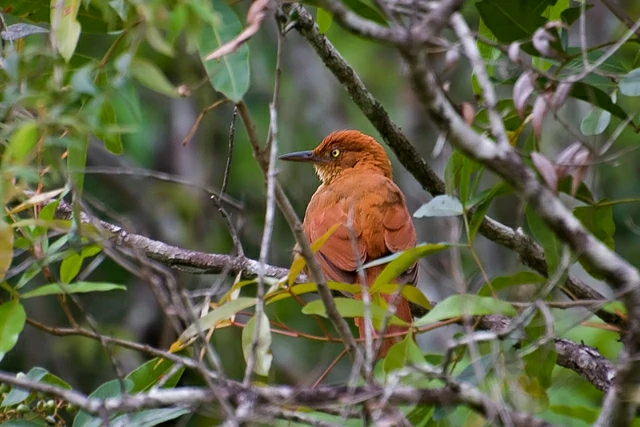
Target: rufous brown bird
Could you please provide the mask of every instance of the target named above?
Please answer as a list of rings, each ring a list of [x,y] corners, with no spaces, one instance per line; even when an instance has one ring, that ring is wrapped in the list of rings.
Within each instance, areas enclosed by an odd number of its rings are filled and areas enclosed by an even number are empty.
[[[329,280],[352,284],[361,283],[357,268],[374,260],[414,247],[416,243],[416,233],[402,193],[393,180],[391,162],[381,145],[372,137],[354,130],[332,132],[314,150],[291,153],[280,156],[282,160],[312,163],[322,183],[311,198],[306,210],[303,227],[307,239],[312,243],[322,236],[335,224],[341,224],[315,254],[325,276]],[[396,316],[410,324],[412,319],[408,301],[399,296],[396,300]],[[415,264],[396,279],[396,283],[416,285],[418,268]],[[367,286],[371,286],[386,264],[366,269],[364,276]],[[384,357],[392,345],[404,337],[385,338],[377,357]],[[355,321],[361,337],[365,336],[364,319],[358,317]],[[388,326],[387,333],[407,332],[406,326]],[[388,302],[392,299],[392,295],[381,295]]]

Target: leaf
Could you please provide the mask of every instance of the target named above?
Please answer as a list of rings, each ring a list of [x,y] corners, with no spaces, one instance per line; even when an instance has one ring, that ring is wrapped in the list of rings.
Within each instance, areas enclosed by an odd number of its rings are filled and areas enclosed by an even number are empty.
[[[516,2],[512,0],[483,0],[476,3],[476,7],[483,21],[500,42],[509,43],[523,39],[530,38],[538,28],[544,25],[547,21],[541,16],[549,4],[556,3],[552,0],[526,1]]]
[[[640,68],[631,71],[626,75],[622,79],[619,84],[620,91],[625,95],[630,96],[640,96]]]
[[[544,250],[545,258],[548,268],[548,275],[551,276],[556,270],[559,264],[561,244],[555,235],[537,214],[529,207],[526,208],[526,216],[527,222],[532,233]]]
[[[582,12],[582,6],[578,6],[576,7],[572,7],[568,8],[561,12],[561,20],[569,26],[571,26],[574,22],[578,20]],[[585,12],[592,8],[594,4],[587,4],[583,6],[585,7]]]
[[[122,386],[124,386],[125,392],[129,393],[133,386],[132,380],[125,379],[123,380],[112,380],[105,383],[100,386],[87,397],[105,400],[104,399],[122,396]],[[97,419],[96,427],[102,425],[102,421],[99,417],[94,417],[84,411],[80,411],[76,416],[73,423],[73,427],[86,427],[93,426]]]
[[[88,145],[88,137],[82,140],[74,139],[70,139],[68,144],[67,167],[69,171],[69,177],[75,191],[75,197],[81,197],[83,191],[84,181],[84,172],[86,164]]]
[[[583,119],[580,126],[581,132],[586,136],[590,136],[599,135],[603,133],[607,128],[610,122],[611,118],[611,113],[595,106]]]
[[[361,300],[346,298],[333,298],[340,316],[352,318],[357,317],[361,318],[364,317],[364,302]],[[302,307],[302,313],[309,315],[318,315],[324,317],[328,317],[322,300],[315,300]],[[373,321],[381,322],[386,316],[386,310],[378,305],[371,303],[370,308],[371,317]],[[389,325],[407,326],[406,322],[394,315],[389,319]]]
[[[55,46],[60,54],[66,62],[69,62],[75,51],[81,32],[81,24],[78,22],[77,17],[80,4],[80,0],[51,0],[51,26],[54,36],[55,42]]]
[[[608,94],[602,90],[583,82],[575,82],[571,90],[570,96],[584,101],[608,111],[615,116],[623,120],[627,120],[628,116],[626,112],[612,100]]]
[[[468,202],[467,207],[469,209],[476,207],[469,224],[469,239],[473,242],[477,233],[492,202],[495,198],[513,191],[512,187],[511,187],[503,181],[501,181],[491,188],[475,196]]]
[[[425,308],[431,309],[431,304],[424,294],[417,287],[409,285],[403,285],[402,288],[401,295],[410,302]],[[386,284],[379,287],[377,291],[382,294],[386,294],[391,295],[395,293],[400,285],[396,284]],[[361,285],[354,285],[359,287]]]
[[[478,39],[477,44],[479,52],[486,65],[488,75],[493,77],[495,68],[493,64],[500,56],[500,51],[496,48],[490,45],[485,44]],[[491,31],[486,25],[481,18],[479,20],[478,33],[482,36],[489,40],[493,41],[497,40]]]
[[[47,33],[50,31],[48,29],[38,26],[29,24],[21,23],[10,25],[4,30],[0,34],[1,38],[8,41],[14,41],[27,36],[40,33]]]
[[[158,408],[139,411],[135,413],[122,415],[110,420],[109,426],[114,427],[127,427],[131,426],[140,427],[152,427],[174,419],[186,414],[192,413],[191,409],[176,407],[174,408]]]
[[[0,362],[4,357],[16,344],[26,322],[26,314],[24,309],[18,300],[11,300],[13,301],[4,302],[0,307]]]
[[[318,7],[317,9],[316,20],[320,33],[324,34],[329,28],[332,22],[332,15],[328,12],[322,8]]]
[[[532,71],[528,70],[523,73],[516,81],[513,88],[513,98],[514,106],[520,117],[523,119],[525,115],[525,108],[527,104],[527,99],[533,94],[535,77]]]
[[[508,316],[515,316],[518,312],[507,302],[492,298],[469,294],[457,294],[449,297],[437,304],[436,307],[427,314],[414,322],[414,327],[419,327],[442,320],[463,316],[469,316],[495,314],[502,314]]]
[[[422,206],[412,215],[417,218],[428,217],[445,217],[461,215],[464,211],[462,205],[458,199],[452,196],[446,195],[440,195],[435,197],[430,201]]]
[[[14,233],[13,228],[4,221],[2,218],[0,221],[0,281],[3,280],[12,262],[13,256]]]
[[[125,286],[110,283],[94,282],[76,282],[71,284],[54,283],[42,286],[20,295],[20,297],[24,299],[51,295],[84,293],[95,292],[102,292],[116,290],[126,290]]]
[[[479,290],[478,295],[483,296],[491,296],[492,294],[491,290],[498,292],[508,287],[522,285],[546,283],[547,279],[546,278],[536,273],[527,271],[523,271],[507,276],[501,276],[493,279],[490,284],[486,284]]]
[[[28,398],[32,391],[23,389],[16,387],[12,387],[11,391],[7,394],[2,402],[1,407],[13,406],[18,404],[22,402]],[[34,367],[25,375],[25,379],[36,382],[40,382],[48,373],[45,369],[38,367]]]
[[[143,364],[124,377],[133,383],[130,393],[134,394],[146,391],[163,379],[170,373],[175,364],[173,361],[156,357]],[[162,388],[173,388],[178,382],[185,368],[182,366],[172,376],[164,382]]]
[[[441,251],[449,247],[449,244],[440,243],[436,244],[422,244],[402,252],[385,267],[371,286],[370,292],[374,293],[378,291],[381,286],[390,283],[415,263],[419,259],[437,252]],[[372,264],[366,264],[370,266]]]
[[[23,162],[31,152],[38,140],[38,128],[36,122],[32,120],[28,120],[24,122],[14,131],[9,139],[8,145],[3,156],[2,162],[3,168],[12,163],[23,163]]]
[[[214,327],[221,321],[229,319],[238,312],[247,308],[255,305],[257,301],[256,298],[240,297],[222,305],[199,319],[196,324],[189,326],[181,335],[178,340],[179,343],[185,343],[190,339],[198,335],[198,325],[202,332]]]
[[[531,159],[536,169],[543,179],[547,187],[553,191],[557,193],[558,179],[558,175],[556,172],[556,168],[554,164],[542,154],[537,152],[531,152]]]
[[[581,420],[589,424],[594,424],[597,420],[598,416],[598,412],[592,408],[583,406],[571,405],[573,406],[557,405],[552,405],[548,408],[554,413]]]
[[[118,127],[118,122],[116,112],[112,103],[108,99],[103,102],[100,115],[101,123],[108,128],[104,131],[96,132],[96,137],[103,140],[107,150],[114,154],[123,154],[123,146],[120,132],[116,131],[109,131],[108,127]]]
[[[301,255],[297,254],[296,255],[290,269],[287,280],[288,285],[292,286],[298,276],[303,269],[306,264],[305,259]],[[332,226],[319,238],[315,241],[311,243],[311,249],[314,254],[318,251],[335,231],[341,226],[337,223]]]
[[[61,282],[65,284],[69,284],[77,275],[80,271],[83,261],[83,257],[79,254],[73,254],[67,258],[63,260],[60,266],[60,278]]]
[[[304,283],[302,284],[297,284],[287,289],[281,289],[274,292],[270,293],[265,296],[265,303],[270,304],[293,296],[294,295],[300,295],[317,291],[317,283]],[[356,294],[362,291],[361,285],[355,284],[346,284],[338,282],[328,281],[327,284],[330,290],[345,292]]]
[[[383,364],[383,369],[386,375],[411,364],[420,364],[424,362],[424,358],[422,352],[414,340],[412,331],[410,329],[403,339],[403,340],[392,345],[384,359]]]
[[[156,65],[144,59],[138,58],[136,57],[131,60],[130,69],[131,74],[139,83],[148,88],[161,94],[174,98],[178,98],[179,96],[178,89],[170,83],[168,79]]]
[[[556,364],[557,354],[555,350],[555,344],[552,342],[547,342],[532,353],[526,354],[523,358],[525,365],[525,372],[533,379],[537,380],[537,383],[545,390],[549,389],[552,384],[552,374]],[[539,339],[545,336],[546,329],[545,320],[539,309],[529,324],[525,328],[528,341],[533,344]]]
[[[613,250],[615,246],[614,233],[615,235],[615,223],[613,219],[613,210],[611,205],[596,205],[592,206],[583,206],[575,208],[573,211],[574,216],[582,223],[585,228],[608,247]],[[578,259],[580,263],[587,272],[595,278],[602,280],[604,277],[581,255]]]
[[[255,361],[253,369],[254,373],[260,376],[268,376],[273,358],[270,348],[272,340],[269,319],[263,311],[261,314],[259,329],[255,351]],[[242,334],[242,346],[245,362],[247,362],[253,349],[253,341],[256,322],[256,316],[252,316],[243,329]]]
[[[41,193],[36,194],[20,204],[9,211],[9,214],[15,214],[32,207],[38,205],[45,203],[53,199],[68,190],[64,187],[59,189]]]
[[[239,102],[247,91],[249,86],[250,77],[249,50],[247,44],[242,44],[234,53],[227,55],[215,61],[205,61],[208,55],[231,40],[242,31],[242,27],[237,17],[224,0],[213,0],[212,5],[219,18],[216,24],[208,22],[203,25],[197,37],[197,48],[201,59],[213,88],[235,103]]]

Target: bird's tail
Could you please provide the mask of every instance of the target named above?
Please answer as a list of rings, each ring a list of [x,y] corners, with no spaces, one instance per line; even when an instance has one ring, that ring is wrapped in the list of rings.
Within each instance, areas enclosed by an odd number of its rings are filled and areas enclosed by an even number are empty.
[[[407,300],[401,296],[398,296],[395,301],[396,309],[395,317],[396,316],[410,325],[408,326],[389,325],[386,329],[385,335],[394,334],[398,333],[398,335],[384,339],[377,355],[376,359],[382,358],[386,356],[390,348],[396,343],[404,339],[406,333],[410,328],[412,321],[412,317],[409,304]],[[365,338],[365,318],[355,318],[355,323],[359,331],[360,338]],[[393,297],[393,295],[380,294],[389,305]],[[376,330],[372,327],[373,334],[372,335],[376,341],[379,335]],[[357,295],[356,298],[361,300],[361,295]]]

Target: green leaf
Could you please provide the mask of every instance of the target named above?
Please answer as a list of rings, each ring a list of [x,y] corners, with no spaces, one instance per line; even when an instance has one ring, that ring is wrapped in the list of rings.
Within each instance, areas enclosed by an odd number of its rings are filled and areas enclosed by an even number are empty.
[[[386,374],[401,369],[410,364],[420,364],[424,362],[424,358],[422,352],[413,339],[413,334],[410,329],[402,341],[395,343],[389,350],[383,362],[383,369]]]
[[[491,282],[491,286],[485,284],[477,294],[481,296],[492,296],[491,289],[496,293],[502,290],[513,286],[544,283],[548,280],[546,278],[536,273],[527,271],[522,271],[512,275],[496,277]]]
[[[16,387],[12,387],[11,391],[7,394],[2,403],[0,407],[14,406],[22,402],[28,398],[31,393],[31,391],[23,389]],[[48,373],[45,369],[38,367],[34,367],[26,374],[25,379],[36,382],[40,382]]]
[[[34,262],[25,270],[17,284],[15,285],[14,290],[18,290],[23,287],[36,276],[42,271],[42,266],[39,262]]]
[[[107,127],[105,130],[97,131],[96,133],[96,137],[104,141],[107,150],[114,154],[123,154],[123,148],[121,136],[121,133],[116,130],[109,130],[109,127],[118,127],[118,122],[116,112],[112,102],[107,99],[102,103],[100,118],[101,116],[101,123]]]
[[[169,82],[167,78],[156,65],[144,59],[138,58],[137,57],[132,59],[130,66],[130,71],[132,75],[139,83],[148,88],[161,94],[174,98],[178,98],[179,94],[177,88]]]
[[[585,182],[580,182],[577,193],[573,197],[582,202],[589,205],[592,205],[596,203],[592,194],[588,187],[583,183]],[[559,182],[558,187],[558,191],[570,195],[572,190],[573,176],[569,175]]]
[[[524,0],[520,1],[506,0],[483,0],[476,3],[476,7],[483,21],[500,42],[509,43],[515,41],[530,38],[537,29],[546,23],[546,19],[542,17],[542,13],[546,10],[547,6],[555,2],[552,0]]]
[[[580,126],[581,132],[586,136],[590,136],[599,135],[603,133],[607,128],[610,122],[611,118],[611,113],[595,106],[583,119]]]
[[[592,206],[584,206],[575,208],[573,211],[574,216],[579,219],[584,226],[597,238],[604,243],[608,247],[613,250],[615,245],[614,237],[615,231],[615,223],[613,219],[613,210],[611,205],[596,205]],[[578,260],[586,271],[595,278],[601,280],[604,278],[584,257],[580,256]]]
[[[473,242],[477,233],[492,202],[495,198],[513,191],[512,187],[511,187],[502,180],[490,189],[483,192],[475,196],[468,202],[467,207],[469,209],[475,207],[475,210],[469,222],[469,237],[471,242]],[[479,195],[479,199],[475,197]]]
[[[137,368],[125,377],[133,383],[131,393],[135,394],[146,391],[163,379],[170,373],[175,364],[173,361],[167,359],[153,358]],[[182,366],[168,379],[163,384],[162,388],[173,388],[178,382],[185,368]]]
[[[121,381],[119,380],[112,380],[105,383],[100,386],[92,393],[87,397],[105,400],[104,399],[121,396],[122,394],[122,386],[124,386],[125,392],[129,393],[133,387],[132,380],[125,379]],[[73,427],[88,427],[94,425],[99,426],[103,424],[100,418],[92,416],[84,411],[80,411],[76,416],[73,423]]]
[[[414,323],[414,327],[419,327],[442,320],[463,316],[469,316],[495,314],[502,314],[508,316],[515,316],[518,312],[507,302],[489,297],[485,297],[469,294],[455,294],[438,303],[434,309]]]
[[[457,198],[447,195],[440,195],[435,197],[430,201],[422,206],[412,215],[417,218],[428,217],[445,217],[461,215],[464,211],[462,204]]]
[[[480,54],[486,65],[488,75],[493,77],[494,73],[495,67],[493,63],[498,59],[500,55],[500,51],[496,48],[492,46],[485,44],[481,41],[477,41],[477,45],[480,52]],[[496,37],[493,34],[490,29],[486,25],[480,17],[479,24],[478,33],[482,36],[489,40],[493,41],[497,41]]]
[[[83,257],[79,254],[73,254],[67,258],[63,260],[60,266],[60,278],[61,282],[65,284],[69,284],[77,275],[80,271],[83,261]]]
[[[80,5],[80,0],[51,0],[51,26],[54,36],[55,42],[55,46],[60,54],[66,62],[69,62],[75,51],[82,30],[81,25],[77,19],[78,12]]]
[[[403,285],[402,288],[401,295],[410,302],[425,308],[431,309],[431,303],[422,292],[417,287],[410,285]],[[376,291],[383,294],[391,295],[395,293],[400,285],[396,284],[384,284],[377,287]],[[353,285],[356,286],[360,289],[360,285]]]
[[[102,292],[116,290],[126,290],[125,286],[110,283],[94,282],[77,282],[70,284],[54,283],[42,286],[31,291],[24,293],[20,297],[24,299],[52,295],[64,294],[68,293],[70,294],[96,292]]]
[[[267,377],[272,363],[273,358],[270,347],[272,342],[271,331],[268,317],[263,311],[261,314],[258,336],[255,351],[255,361],[253,369],[254,374]],[[252,345],[256,322],[256,316],[253,316],[246,324],[242,332],[242,346],[245,362],[247,362],[252,350]]]
[[[14,300],[3,303],[0,307],[0,362],[4,357],[16,344],[25,324],[26,318],[25,310],[18,300]]]
[[[625,121],[628,117],[627,113],[619,106],[613,102],[610,96],[602,90],[584,82],[575,82],[569,95],[574,98],[579,99],[601,108],[602,109],[608,111],[615,116]]]
[[[411,267],[419,259],[424,257],[441,251],[449,247],[449,245],[442,243],[437,244],[422,244],[402,252],[385,267],[371,286],[370,292],[373,293],[378,292],[381,286],[391,283],[401,274]],[[367,266],[371,266],[370,262]]]
[[[575,405],[570,406],[560,405],[551,405],[549,408],[551,411],[557,414],[576,419],[581,420],[589,424],[593,424],[597,421],[598,415],[598,411],[592,408],[583,406]]]
[[[340,316],[352,318],[357,317],[361,318],[364,317],[364,302],[361,300],[346,298],[333,298]],[[317,315],[327,317],[326,311],[323,302],[320,300],[315,300],[302,307],[302,313],[309,315]],[[379,306],[371,302],[370,307],[370,311],[372,320],[380,322],[386,317],[386,310]],[[390,319],[389,324],[392,325],[407,326],[406,322],[394,315]]]
[[[556,270],[559,264],[561,249],[561,243],[555,235],[538,215],[529,207],[526,208],[526,216],[527,222],[532,233],[544,250],[545,257],[548,268],[548,275],[551,276]]]
[[[332,22],[332,15],[328,12],[322,8],[318,7],[317,9],[316,20],[320,33],[324,34],[329,28]]]
[[[620,81],[619,86],[621,93],[628,96],[640,96],[640,68],[631,71]]]
[[[582,12],[582,6],[578,6],[576,7],[571,7],[564,10],[561,14],[561,20],[569,26],[578,20]],[[585,4],[585,11],[587,11],[593,7],[593,4]]]
[[[222,305],[199,319],[197,323],[199,326],[200,330],[205,331],[213,327],[221,321],[228,319],[235,315],[238,312],[242,310],[255,305],[257,301],[256,298],[240,297]],[[198,327],[194,323],[184,331],[179,338],[179,341],[183,343],[198,335]]]
[[[204,61],[204,58],[221,46],[236,37],[242,30],[242,26],[236,15],[227,4],[225,0],[213,0],[212,5],[219,18],[216,24],[212,23],[205,23],[198,34],[197,43],[197,48],[211,84],[215,90],[221,93],[234,103],[240,102],[247,91],[249,86],[250,78],[249,50],[247,44],[242,44],[238,50],[217,60]]]
[[[513,132],[519,131],[524,121],[520,117],[519,113],[516,111],[513,99],[502,99],[497,102],[496,109],[503,119],[504,124],[506,131]],[[486,109],[482,107],[476,114],[473,125],[476,127],[483,129],[489,129],[490,123],[488,113]],[[532,113],[532,106],[528,104],[525,108],[524,115],[525,117]]]
[[[12,262],[13,256],[14,232],[13,228],[2,219],[0,221],[0,281],[3,280]]]
[[[84,183],[84,173],[86,162],[89,138],[84,138],[83,140],[73,139],[69,139],[68,146],[67,167],[69,171],[69,177],[74,187],[75,193],[75,197],[79,197],[82,195]]]
[[[3,167],[7,167],[10,163],[22,163],[32,151],[38,140],[38,128],[36,122],[31,120],[29,120],[20,124],[20,126],[14,131],[9,139],[8,145],[3,156],[2,163]]]
[[[158,408],[145,410],[130,414],[125,414],[117,417],[110,421],[110,425],[118,427],[124,426],[147,427],[152,427],[157,425],[174,419],[186,414],[192,413],[191,409],[175,407],[177,408]]]

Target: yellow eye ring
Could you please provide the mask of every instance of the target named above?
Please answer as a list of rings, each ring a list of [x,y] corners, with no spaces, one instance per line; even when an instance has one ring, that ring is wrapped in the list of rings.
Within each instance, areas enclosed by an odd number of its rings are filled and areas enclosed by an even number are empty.
[[[333,149],[330,153],[333,158],[334,156],[334,158],[339,156],[340,154],[340,150],[338,149]]]

